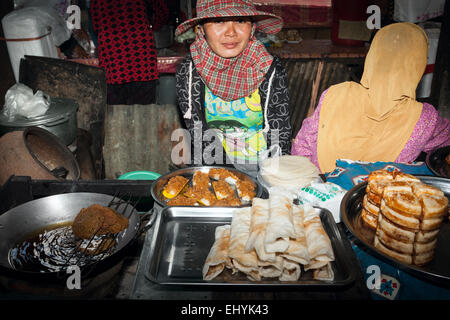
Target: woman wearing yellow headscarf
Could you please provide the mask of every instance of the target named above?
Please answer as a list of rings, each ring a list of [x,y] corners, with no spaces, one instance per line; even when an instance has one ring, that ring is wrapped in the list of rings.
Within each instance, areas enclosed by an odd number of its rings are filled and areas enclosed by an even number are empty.
[[[415,92],[427,64],[428,39],[423,29],[413,23],[395,23],[380,29],[374,37],[365,61],[364,70],[360,83],[346,82],[332,86],[323,93],[314,114],[305,120],[293,143],[291,153],[308,157],[323,173],[330,172],[335,168],[337,159],[345,159],[372,162],[378,161],[395,162],[413,162],[422,151],[427,152],[450,143],[450,121],[439,116],[434,107],[426,103],[420,103],[415,100]]]

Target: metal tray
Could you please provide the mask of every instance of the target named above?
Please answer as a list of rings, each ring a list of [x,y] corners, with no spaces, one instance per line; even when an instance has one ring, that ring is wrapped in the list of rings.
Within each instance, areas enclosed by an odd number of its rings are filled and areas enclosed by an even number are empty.
[[[433,151],[428,153],[426,159],[426,163],[428,167],[435,175],[446,178],[450,178],[450,165],[446,163],[445,159],[450,153],[450,146],[446,146]]]
[[[163,188],[167,183],[169,179],[175,176],[180,175],[185,177],[191,179],[195,171],[207,172],[211,169],[216,168],[222,168],[227,170],[231,172],[241,179],[246,179],[250,181],[254,184],[256,192],[255,197],[261,197],[264,191],[264,189],[258,181],[252,177],[234,168],[229,167],[217,166],[199,166],[197,167],[189,167],[176,170],[169,173],[160,177],[153,182],[151,192],[153,199],[162,207],[166,207],[167,205],[165,197],[162,194]],[[249,203],[244,204],[243,206],[251,205],[250,201]],[[189,180],[189,185],[191,182]]]
[[[209,252],[214,242],[215,227],[226,224],[231,224],[232,213],[236,208],[177,207],[167,207],[160,211],[154,226],[154,232],[147,261],[146,272],[146,277],[153,282],[164,285],[234,286],[279,286],[284,287],[288,286],[303,287],[338,287],[350,284],[356,279],[355,272],[350,266],[349,254],[353,254],[349,246],[346,248],[332,215],[328,210],[315,208],[320,211],[320,216],[325,229],[331,240],[336,260],[331,263],[335,276],[333,281],[321,281],[312,279],[312,270],[305,273],[303,269],[299,280],[294,282],[283,282],[269,279],[265,281],[249,281],[241,271],[231,276],[230,270],[224,270],[221,275],[210,281],[202,280],[202,268]]]
[[[423,279],[429,280],[437,282],[441,285],[445,284],[450,286],[450,252],[447,247],[450,242],[450,222],[446,217],[442,224],[438,235],[437,246],[434,253],[434,259],[426,265],[421,267],[403,263],[381,252],[372,245],[375,233],[374,231],[365,226],[360,217],[362,202],[367,184],[367,181],[355,186],[347,192],[342,201],[340,211],[341,219],[349,230],[359,241],[359,242],[373,254],[382,260],[398,268]],[[416,176],[424,183],[438,187],[443,191],[448,199],[450,196],[450,179],[428,176]]]

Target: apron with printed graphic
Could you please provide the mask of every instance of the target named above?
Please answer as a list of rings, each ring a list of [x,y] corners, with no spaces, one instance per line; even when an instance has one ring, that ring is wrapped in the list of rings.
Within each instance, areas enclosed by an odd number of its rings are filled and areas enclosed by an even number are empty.
[[[257,162],[259,152],[267,150],[267,144],[262,131],[264,118],[260,102],[260,97],[258,89],[250,96],[231,101],[226,101],[215,95],[206,86],[205,95],[205,117],[209,128],[214,129],[221,142],[228,157],[235,160],[243,160],[250,162]]]

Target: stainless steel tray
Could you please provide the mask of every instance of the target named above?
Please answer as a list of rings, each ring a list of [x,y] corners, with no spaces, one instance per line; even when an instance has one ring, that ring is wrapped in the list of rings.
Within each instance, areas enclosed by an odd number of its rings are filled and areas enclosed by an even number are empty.
[[[428,153],[426,159],[426,163],[428,167],[435,175],[446,178],[450,178],[450,165],[446,163],[445,157],[450,154],[450,145],[445,147],[439,148],[435,150]]]
[[[257,180],[250,176],[234,168],[229,167],[217,166],[200,166],[196,167],[189,167],[176,170],[162,176],[153,182],[151,192],[153,198],[162,208],[167,206],[166,200],[162,193],[164,187],[167,183],[169,179],[175,176],[180,175],[185,177],[191,179],[195,171],[199,171],[206,172],[213,168],[223,168],[231,172],[241,179],[246,179],[250,181],[254,184],[256,193],[255,197],[261,197],[264,191],[263,187]],[[246,203],[247,206],[252,203]]]
[[[228,270],[223,271],[221,275],[210,281],[203,281],[202,276],[202,268],[210,249],[214,242],[215,227],[226,224],[231,224],[232,213],[236,208],[179,207],[166,207],[160,211],[154,226],[154,232],[148,257],[147,256],[146,277],[153,282],[164,285],[234,286],[257,286],[332,287],[348,285],[356,279],[355,272],[350,266],[349,254],[354,254],[350,246],[345,247],[341,235],[331,214],[328,210],[318,209],[325,229],[331,240],[336,259],[332,264],[335,276],[333,281],[321,281],[312,279],[312,271],[302,272],[300,279],[294,282],[282,282],[269,279],[265,281],[250,281],[240,272],[234,275]]]
[[[398,268],[423,279],[434,281],[441,285],[450,285],[450,252],[448,248],[450,241],[450,222],[446,217],[442,224],[438,235],[437,246],[434,253],[434,259],[426,265],[421,267],[403,263],[381,252],[372,245],[375,234],[375,232],[364,225],[360,217],[362,202],[367,184],[367,181],[355,186],[347,192],[342,201],[340,210],[341,218],[345,225],[361,244],[373,254],[382,260]],[[450,179],[428,176],[417,176],[424,183],[438,187],[443,191],[448,198],[450,198]]]

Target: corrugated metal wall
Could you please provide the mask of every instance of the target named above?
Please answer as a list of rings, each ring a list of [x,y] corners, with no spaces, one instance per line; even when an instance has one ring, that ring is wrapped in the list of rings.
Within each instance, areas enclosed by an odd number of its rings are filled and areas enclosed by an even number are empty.
[[[174,130],[182,127],[180,120],[177,106],[173,105],[108,105],[107,108],[105,124],[105,135],[103,151],[105,167],[105,179],[115,179],[122,174],[132,171],[141,170],[152,171],[163,174],[169,171],[169,165],[171,162],[171,155],[172,147],[178,143],[171,141],[171,135]]]

